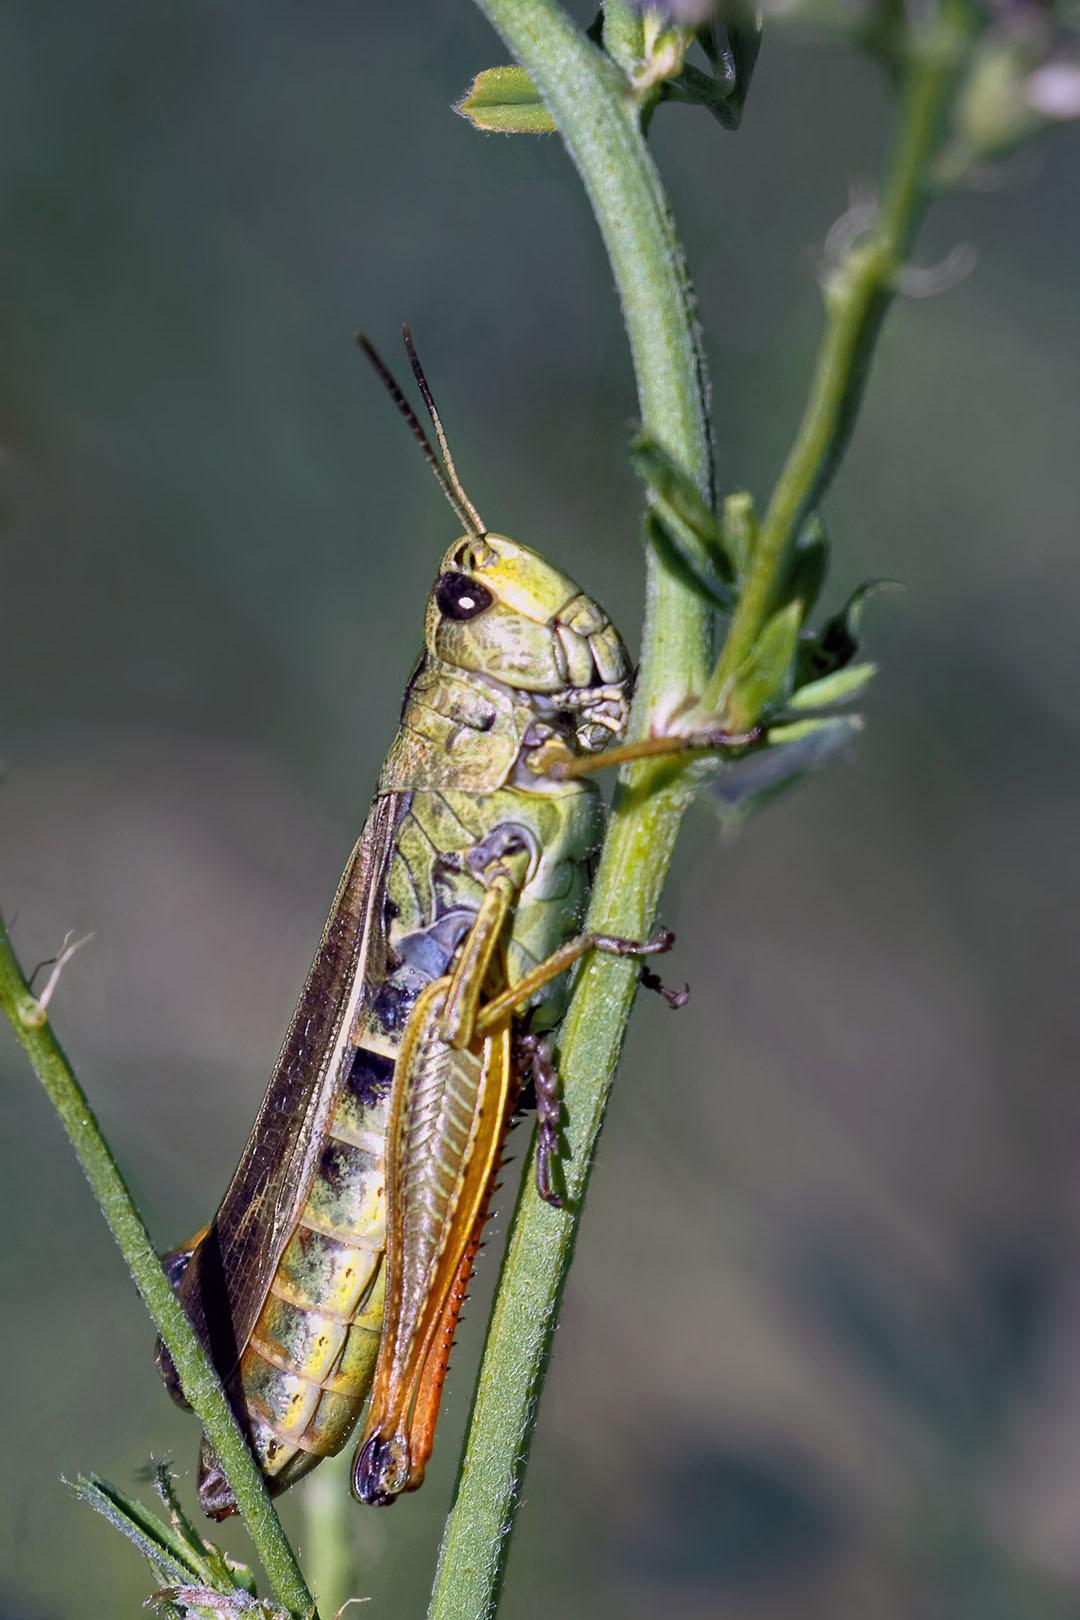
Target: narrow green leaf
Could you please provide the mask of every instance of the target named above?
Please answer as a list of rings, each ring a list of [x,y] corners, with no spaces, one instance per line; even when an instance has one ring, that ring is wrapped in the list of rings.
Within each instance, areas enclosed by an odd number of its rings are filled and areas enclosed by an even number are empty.
[[[729,584],[735,576],[726,552],[721,525],[701,495],[695,482],[674,457],[650,434],[641,430],[631,441],[630,450],[636,469],[648,488],[652,503],[664,522],[685,531],[709,554],[715,568]]]
[[[200,1538],[177,1502],[168,1465],[161,1462],[154,1467],[155,1485],[174,1522],[168,1526],[149,1508],[99,1476],[79,1476],[71,1488],[129,1540],[147,1558],[162,1589],[147,1601],[161,1612],[187,1620],[217,1620],[221,1617],[250,1616],[263,1620],[289,1620],[286,1611],[258,1599],[253,1577],[248,1567],[231,1561],[219,1547]]]
[[[793,666],[802,614],[802,604],[796,600],[773,615],[766,623],[749,656],[735,674],[725,710],[725,721],[733,730],[745,730],[757,723],[762,714],[786,701],[791,689]]]
[[[741,115],[739,109],[732,104],[724,84],[690,64],[686,64],[679,75],[662,86],[663,99],[704,106],[726,130],[732,131],[738,128]]]
[[[725,0],[721,15],[701,25],[697,32],[697,39],[723,87],[732,108],[740,113],[749,88],[762,40],[763,22],[762,13],[746,0]]]
[[[455,105],[454,110],[469,120],[478,129],[489,132],[538,134],[555,132],[556,126],[525,69],[512,65],[485,70],[475,77],[466,95]]]
[[[742,579],[748,571],[753,558],[759,526],[752,495],[746,491],[737,491],[730,494],[724,499],[721,525],[725,550],[730,558],[737,578]]]
[[[688,531],[672,523],[665,523],[655,509],[645,514],[645,541],[682,582],[706,600],[710,606],[724,612],[731,612],[735,599],[734,591],[715,568],[709,555],[694,540]]]
[[[873,661],[850,665],[818,680],[810,682],[797,689],[788,700],[787,707],[796,710],[819,709],[847,701],[860,694],[877,673],[878,666]]]
[[[720,525],[685,470],[653,436],[641,431],[631,442],[631,457],[649,492],[650,510],[646,519],[646,538],[673,573],[716,608],[729,613],[734,605],[734,571],[723,542]]]
[[[770,726],[767,732],[767,741],[770,746],[788,746],[815,737],[820,739],[829,736],[838,738],[843,734],[849,738],[863,729],[864,721],[860,715],[838,717],[808,718]]]
[[[206,1580],[205,1566],[179,1534],[159,1519],[156,1514],[109,1482],[97,1476],[80,1475],[71,1485],[72,1490],[126,1537],[148,1560],[162,1584],[168,1586],[185,1585]]]
[[[168,1460],[153,1461],[153,1481],[159,1497],[169,1513],[173,1530],[185,1547],[193,1572],[199,1573],[205,1581],[215,1565],[215,1556],[224,1568],[224,1554],[214,1545],[205,1541],[186,1514],[176,1494],[172,1470]]]

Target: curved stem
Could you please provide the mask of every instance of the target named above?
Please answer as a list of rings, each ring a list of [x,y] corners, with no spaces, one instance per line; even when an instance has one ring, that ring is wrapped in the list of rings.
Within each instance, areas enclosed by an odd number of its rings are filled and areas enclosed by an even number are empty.
[[[537,1198],[529,1161],[490,1324],[467,1446],[440,1554],[430,1613],[432,1620],[481,1620],[494,1612],[543,1377],[593,1155],[637,983],[637,966],[624,961],[594,958],[582,971],[561,1038],[559,1057],[567,1143],[568,1209],[557,1213]],[[642,423],[690,472],[708,499],[711,481],[704,366],[697,343],[691,290],[663,192],[619,73],[550,0],[477,0],[533,80],[556,121],[590,198],[615,276],[634,363]],[[641,939],[649,934],[687,798],[669,765],[636,767],[618,793],[594,895],[588,926]],[[711,614],[699,597],[650,555],[642,657],[631,733],[646,734],[651,716],[666,701],[703,688],[709,666]]]
[[[311,1595],[220,1384],[163,1271],[151,1239],[84,1094],[38,1000],[28,986],[0,918],[0,1004],[68,1134],[94,1194],[139,1291],[172,1358],[183,1387],[225,1469],[253,1543],[279,1602],[298,1620],[317,1620]]]

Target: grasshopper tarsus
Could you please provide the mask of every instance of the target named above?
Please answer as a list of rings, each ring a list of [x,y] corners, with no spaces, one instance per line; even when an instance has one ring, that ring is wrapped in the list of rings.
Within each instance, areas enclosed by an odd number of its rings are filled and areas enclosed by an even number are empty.
[[[562,1210],[565,1206],[563,1198],[546,1180],[542,1187],[538,1170],[538,1189],[539,1195],[550,1207]]]
[[[541,1122],[538,1129],[536,1172],[535,1176],[537,1192],[540,1198],[551,1207],[558,1209],[564,1208],[564,1200],[553,1184],[553,1163],[558,1154],[557,1127]]]
[[[539,1035],[523,1033],[518,1036],[518,1056],[523,1084],[532,1084],[538,1121],[537,1133],[536,1186],[539,1197],[554,1208],[562,1208],[564,1202],[553,1183],[553,1167],[559,1153],[558,1135],[561,1116],[558,1073],[548,1043]]]
[[[678,990],[666,986],[660,976],[644,965],[640,970],[639,979],[644,988],[661,996],[671,1010],[677,1010],[684,1006],[690,997],[690,987],[688,983]]]

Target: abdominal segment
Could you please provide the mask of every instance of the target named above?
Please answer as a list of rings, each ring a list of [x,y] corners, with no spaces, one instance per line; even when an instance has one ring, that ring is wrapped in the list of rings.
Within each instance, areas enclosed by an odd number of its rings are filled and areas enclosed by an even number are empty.
[[[335,1110],[307,1200],[285,1249],[241,1361],[240,1377],[252,1448],[273,1492],[280,1491],[344,1446],[367,1398],[378,1350],[384,1304],[385,1216],[384,1143],[392,1060],[358,1048],[347,1085]]]

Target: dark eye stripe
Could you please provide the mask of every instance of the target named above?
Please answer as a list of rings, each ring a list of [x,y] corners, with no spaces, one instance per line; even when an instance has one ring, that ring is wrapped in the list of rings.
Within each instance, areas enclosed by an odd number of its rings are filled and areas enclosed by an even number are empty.
[[[444,616],[457,621],[466,621],[474,618],[487,609],[494,600],[492,592],[484,585],[467,575],[458,573],[444,573],[437,582],[435,592],[437,606]]]

